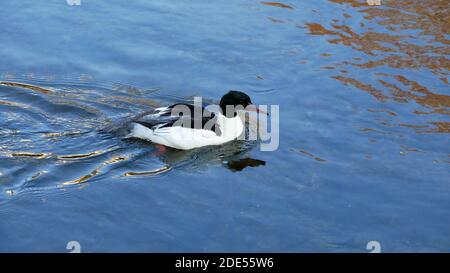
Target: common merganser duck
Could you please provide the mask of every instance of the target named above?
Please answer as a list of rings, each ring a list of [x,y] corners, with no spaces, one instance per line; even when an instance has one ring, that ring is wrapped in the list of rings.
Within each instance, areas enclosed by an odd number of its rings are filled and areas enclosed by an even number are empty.
[[[249,96],[243,92],[231,90],[222,97],[219,104],[221,112],[211,112],[202,107],[189,104],[180,103],[165,107],[157,108],[133,121],[130,134],[127,137],[134,137],[150,141],[154,143],[182,150],[187,150],[210,145],[220,145],[238,138],[243,133],[244,127],[244,123],[236,112],[241,111],[249,111],[267,113],[258,109],[255,105],[253,105]]]

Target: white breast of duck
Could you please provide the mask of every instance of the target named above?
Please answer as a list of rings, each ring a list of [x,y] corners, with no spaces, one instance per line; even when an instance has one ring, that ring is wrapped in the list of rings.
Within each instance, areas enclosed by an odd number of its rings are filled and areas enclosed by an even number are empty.
[[[159,144],[178,149],[185,150],[212,145],[220,145],[238,138],[243,133],[244,127],[242,120],[237,116],[230,119],[219,113],[215,116],[217,116],[216,124],[219,128],[219,134],[211,130],[205,129],[190,128],[178,126],[172,126],[166,127],[158,126],[151,128],[145,126],[139,123],[133,123],[133,127],[130,136],[150,141]]]

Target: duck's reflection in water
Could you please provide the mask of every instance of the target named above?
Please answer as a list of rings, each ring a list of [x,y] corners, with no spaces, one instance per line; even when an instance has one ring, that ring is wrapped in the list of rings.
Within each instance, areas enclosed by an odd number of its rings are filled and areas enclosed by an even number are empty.
[[[220,164],[234,172],[243,170],[248,167],[256,167],[265,165],[265,161],[249,157],[249,152],[256,144],[255,142],[243,141],[234,141],[218,146],[211,146],[203,147],[191,150],[179,150],[168,148],[163,152],[157,151],[156,154],[165,164],[173,168],[182,167],[186,167],[187,169],[196,170],[200,169],[210,164]]]
[[[247,158],[243,158],[235,160],[229,161],[226,165],[230,170],[235,171],[240,171],[247,167],[254,167],[263,166],[265,165],[265,161],[257,159],[249,158],[251,157],[245,157]]]

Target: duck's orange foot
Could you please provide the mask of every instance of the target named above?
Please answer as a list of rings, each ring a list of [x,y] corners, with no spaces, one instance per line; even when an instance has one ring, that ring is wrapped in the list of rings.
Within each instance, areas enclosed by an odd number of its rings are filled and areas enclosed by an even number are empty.
[[[167,149],[166,146],[160,144],[156,144],[156,143],[154,144],[158,152],[158,154],[160,154],[166,152]]]

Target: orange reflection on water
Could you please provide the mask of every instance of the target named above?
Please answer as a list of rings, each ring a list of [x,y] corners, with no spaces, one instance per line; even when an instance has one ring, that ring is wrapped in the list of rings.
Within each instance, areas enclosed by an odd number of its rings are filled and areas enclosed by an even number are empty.
[[[446,0],[430,1],[417,0],[405,1],[394,1],[384,0],[381,7],[367,6],[366,1],[346,0],[329,0],[332,4],[342,6],[342,18],[330,18],[328,26],[314,22],[305,23],[310,35],[325,36],[328,43],[334,45],[342,45],[356,51],[352,56],[361,56],[342,61],[334,62],[333,66],[337,68],[344,68],[331,77],[346,85],[351,85],[371,95],[380,102],[393,101],[403,103],[413,102],[426,109],[416,109],[411,112],[418,115],[426,114],[435,119],[424,124],[397,124],[400,126],[414,128],[417,133],[450,133],[449,122],[433,114],[450,115],[450,97],[448,93],[450,62],[448,57],[450,53],[450,40],[446,39],[446,35],[450,34],[450,6]],[[429,75],[427,79],[428,84],[420,83],[409,71],[420,72]],[[364,20],[357,24],[351,24],[347,23],[352,14],[362,13]],[[387,67],[398,72],[384,73],[375,73],[371,70]],[[371,82],[360,75],[373,75]],[[322,69],[330,69],[332,66],[323,66]],[[436,87],[438,83],[447,87]],[[371,23],[371,27],[365,27]],[[380,27],[372,27],[376,24]]]
[[[16,87],[33,90],[44,94],[52,94],[53,92],[51,90],[36,86],[22,83],[12,82],[0,81],[0,85]]]
[[[277,7],[289,9],[293,9],[293,7],[289,5],[283,3],[277,2],[259,2],[264,5]]]

